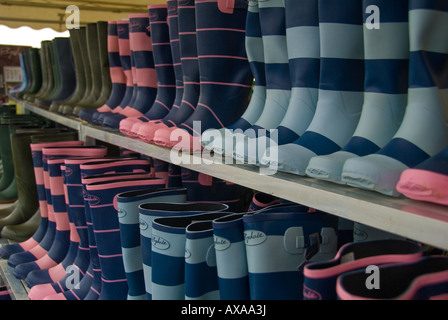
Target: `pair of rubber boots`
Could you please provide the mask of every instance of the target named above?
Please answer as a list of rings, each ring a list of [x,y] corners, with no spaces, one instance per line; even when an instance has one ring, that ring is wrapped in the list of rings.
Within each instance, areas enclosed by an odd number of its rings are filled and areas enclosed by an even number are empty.
[[[26,100],[30,101],[34,101],[34,97],[41,89],[42,85],[42,71],[40,61],[40,49],[34,48],[29,48],[22,51],[19,55],[20,63],[22,74],[22,81],[21,85],[17,88],[10,90],[10,94],[11,94],[17,98]]]
[[[116,282],[119,288],[127,285],[121,281],[108,281],[120,271],[120,264],[116,265],[114,261],[109,262],[107,254],[103,255],[104,251],[114,247],[113,239],[116,234],[113,229],[109,232],[100,229],[104,227],[104,223],[109,224],[118,223],[116,214],[103,221],[104,215],[98,211],[105,213],[113,211],[113,200],[117,192],[131,188],[139,189],[143,185],[148,188],[152,186],[162,187],[165,183],[164,179],[154,178],[150,170],[150,160],[144,160],[128,158],[112,159],[65,159],[66,175],[68,184],[67,189],[68,203],[71,215],[78,231],[79,246],[76,258],[65,264],[64,269],[68,272],[61,272],[58,279],[54,278],[34,285],[29,294],[31,299],[85,299],[89,300],[98,299],[114,299],[114,294],[119,295],[122,290],[117,291],[112,284]],[[70,272],[75,267],[79,281],[70,287]],[[96,206],[100,200],[104,205]],[[92,184],[92,187],[87,187],[86,184]],[[97,233],[105,233],[98,236],[97,240]],[[92,191],[96,195],[89,195]],[[106,237],[106,242],[102,237]]]

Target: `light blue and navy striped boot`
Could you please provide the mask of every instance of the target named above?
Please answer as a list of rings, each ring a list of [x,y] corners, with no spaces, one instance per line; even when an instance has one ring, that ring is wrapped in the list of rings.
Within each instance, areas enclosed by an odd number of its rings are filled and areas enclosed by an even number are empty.
[[[152,225],[152,251],[151,255],[152,281],[152,300],[184,300],[186,297],[185,279],[186,235],[186,229],[192,222],[212,220],[230,214],[224,211],[228,209],[227,205],[211,202],[201,202],[197,203],[175,204],[166,204],[167,208],[171,208],[171,217],[159,218],[154,219]]]
[[[257,142],[259,138],[264,140],[270,129],[276,129],[282,121],[286,113],[291,97],[291,83],[290,70],[287,45],[285,0],[259,0],[258,4],[264,56],[266,84],[266,98],[264,107],[262,113],[255,123],[244,134],[240,133],[236,134],[233,155],[235,159],[244,163],[256,163],[258,157]]]
[[[379,29],[375,29],[370,22],[364,22],[365,87],[364,100],[361,115],[357,128],[349,142],[341,150],[329,155],[315,157],[311,159],[306,170],[307,175],[316,178],[341,183],[341,175],[344,164],[347,159],[371,154],[376,152],[387,144],[396,132],[401,123],[407,103],[407,97],[409,62],[408,0],[404,0],[396,2],[377,0],[363,0],[364,21],[369,21],[369,8],[378,8]]]
[[[141,239],[149,239],[146,237],[143,238],[143,233],[149,230],[147,229],[140,231],[141,224],[140,219],[139,207],[145,203],[160,202],[185,202],[186,198],[186,188],[169,188],[157,189],[153,188],[134,191],[124,192],[117,195],[117,207],[120,229],[122,250],[124,267],[129,288],[128,300],[146,300],[147,298],[143,266],[143,255],[150,255],[150,245],[151,247],[150,236],[148,245],[142,253]],[[143,224],[149,226],[150,223]],[[142,232],[142,237],[139,233]]]
[[[375,191],[392,196],[399,196],[396,186],[402,173],[406,169],[414,167],[440,152],[448,143],[448,84],[446,74],[446,66],[448,62],[448,36],[442,31],[447,29],[448,6],[445,2],[433,1],[411,0],[409,4],[409,34],[410,40],[408,100],[403,120],[398,130],[389,142],[376,153],[362,157],[347,160],[342,171],[342,182],[361,188]]]
[[[214,246],[216,258],[216,264],[219,287],[219,296],[221,300],[250,300],[249,278],[244,237],[244,227],[243,218],[244,214],[234,214],[213,220]]]
[[[311,213],[304,211],[304,207],[292,207],[276,210],[260,211],[256,214],[243,216],[243,221],[250,289],[250,296],[252,300],[302,300],[303,274],[298,270],[305,261],[316,261],[332,259],[337,251],[337,217],[322,213]]]
[[[345,146],[353,135],[359,120],[364,99],[364,63],[362,2],[357,0],[344,0],[336,2],[327,0],[318,0],[320,48],[320,67],[318,101],[315,112],[310,124],[306,130],[296,141],[286,144],[268,148],[260,163],[276,170],[284,171],[300,175],[305,175],[305,171],[310,159],[315,156],[325,155],[338,151]]]

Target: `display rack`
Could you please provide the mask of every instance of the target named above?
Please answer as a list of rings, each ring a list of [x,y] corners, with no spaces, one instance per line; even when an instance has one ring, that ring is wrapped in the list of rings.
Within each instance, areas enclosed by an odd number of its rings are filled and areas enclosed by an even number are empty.
[[[370,191],[319,180],[281,172],[271,175],[260,174],[260,168],[254,165],[237,164],[224,158],[217,159],[199,154],[188,154],[182,163],[173,162],[172,150],[138,140],[107,128],[86,123],[75,117],[58,114],[47,110],[29,102],[21,101],[15,101],[27,110],[70,128],[78,130],[80,139],[92,143],[96,140],[122,147],[142,154],[168,162],[256,190],[298,203],[357,222],[392,233],[444,250],[448,250],[448,207],[440,205],[413,200],[403,197],[395,198]]]

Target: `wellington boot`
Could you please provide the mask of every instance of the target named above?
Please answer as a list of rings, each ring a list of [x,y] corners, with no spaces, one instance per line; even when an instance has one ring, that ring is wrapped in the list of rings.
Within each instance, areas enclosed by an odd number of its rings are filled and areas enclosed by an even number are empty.
[[[40,49],[35,48],[31,48],[29,58],[30,63],[31,79],[31,85],[24,97],[27,101],[33,101],[36,94],[40,89],[42,85],[42,71],[40,59]]]
[[[150,230],[149,216],[139,217],[140,214],[143,215],[145,204],[157,202],[171,202],[182,203],[186,201],[186,188],[148,189],[126,192],[117,195],[117,207],[119,219],[123,259],[129,290],[127,300],[147,300],[146,287],[151,284],[146,285],[144,276],[143,261],[145,259],[145,268],[148,268],[148,257],[150,260],[151,251],[147,249],[150,248],[150,243],[145,243],[145,250],[142,250],[141,241],[145,241],[151,239]],[[141,222],[144,222],[148,228],[141,230]],[[144,232],[144,236],[139,234]]]
[[[85,33],[85,27],[82,27],[78,29],[73,29],[69,30],[70,36],[70,41],[75,71],[76,77],[76,86],[75,90],[70,98],[65,101],[60,105],[59,112],[65,114],[72,114],[73,110],[73,106],[81,100],[85,93],[86,89],[86,76],[84,70],[81,45],[80,33]]]
[[[60,67],[59,62],[57,57],[55,39],[54,39],[50,42],[49,47],[49,54],[51,61],[53,76],[53,86],[51,87],[47,97],[45,98],[48,100],[53,101],[54,99],[61,89],[62,84],[61,82]],[[54,112],[58,112],[59,108],[59,105],[55,105],[52,109],[51,105],[49,110]]]
[[[1,209],[0,210],[0,219],[3,218],[7,216],[16,208],[18,204],[18,200],[16,200],[16,201],[7,206],[5,206]]]
[[[52,74],[51,63],[48,56],[48,40],[46,40],[41,42],[41,48],[39,53],[41,66],[42,76],[42,85],[38,92],[34,96],[34,102],[41,106],[48,107],[52,102],[43,100],[52,84],[53,79]]]
[[[199,203],[172,203],[150,204],[146,206],[147,211],[152,209],[170,213],[170,215],[154,219],[152,223],[152,239],[153,239],[151,251],[152,297],[153,300],[183,300],[187,297],[194,297],[194,287],[186,288],[186,261],[190,256],[190,252],[186,251],[186,229],[191,223],[199,221],[208,221],[231,214],[227,211],[228,206],[214,202],[201,202]],[[217,286],[214,291],[216,292]]]
[[[101,90],[98,99],[94,102],[94,106],[100,107],[106,103],[111,93],[112,87],[110,72],[110,66],[108,52],[108,32],[109,26],[108,22],[102,21],[97,23],[98,44],[98,48],[100,65],[100,73],[101,77],[100,81],[101,85]]]
[[[9,239],[18,242],[22,242],[27,240],[34,235],[40,224],[41,220],[40,210],[38,209],[31,218],[24,222],[20,224],[14,225],[8,225],[3,228],[1,232],[2,239],[3,238]]]

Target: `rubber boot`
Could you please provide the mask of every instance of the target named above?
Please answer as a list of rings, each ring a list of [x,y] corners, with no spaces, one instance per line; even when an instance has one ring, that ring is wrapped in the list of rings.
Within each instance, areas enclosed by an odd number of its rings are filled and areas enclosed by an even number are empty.
[[[248,3],[248,8],[246,24],[246,31],[245,46],[250,68],[254,78],[254,82],[249,104],[241,118],[227,128],[219,129],[219,135],[213,130],[204,133],[201,137],[201,144],[205,149],[212,150],[217,153],[229,156],[233,155],[233,139],[225,138],[228,136],[233,136],[233,131],[239,129],[243,131],[251,127],[261,115],[265,104],[266,96],[266,83],[262,33],[260,23],[258,0],[250,0]]]
[[[157,205],[165,207],[163,211],[171,212],[170,216],[166,217],[155,218],[152,222],[151,273],[151,286],[152,292],[149,293],[153,300],[185,300],[185,257],[187,256],[186,249],[186,229],[193,221],[203,221],[212,220],[229,214],[227,211],[228,206],[214,202],[202,202],[200,203],[188,203],[182,204],[168,203]],[[145,281],[148,281],[145,275]]]
[[[377,0],[364,0],[363,5],[363,12],[370,6],[376,6],[381,8],[381,13],[388,16],[387,24],[383,21],[383,28],[370,30],[368,24],[364,25],[365,80],[364,102],[359,122],[353,136],[348,143],[339,151],[330,155],[311,158],[306,171],[307,175],[316,178],[340,183],[342,169],[346,159],[363,156],[374,153],[387,144],[396,132],[402,121],[407,102],[407,95],[409,64],[409,48],[408,1],[403,1],[399,4]],[[389,48],[387,53],[377,48]]]
[[[181,174],[182,184],[187,190],[187,201],[191,202],[202,201],[213,201],[223,203],[229,206],[229,211],[234,212],[241,212],[245,211],[250,200],[252,194],[251,190],[242,186],[195,171],[181,167]]]
[[[178,2],[178,22],[179,50],[182,69],[183,94],[179,108],[172,108],[168,115],[162,119],[162,121],[147,124],[154,127],[145,129],[147,132],[145,134],[147,141],[154,141],[155,135],[158,130],[178,126],[190,116],[196,108],[199,97],[200,89],[199,65],[198,63],[196,23],[195,10],[195,5],[194,0],[183,0]]]
[[[447,63],[448,55],[448,47],[445,35],[438,32],[446,28],[446,7],[441,7],[433,3],[416,0],[409,2],[409,31],[410,41],[408,101],[402,123],[392,139],[381,149],[376,153],[362,157],[347,160],[344,165],[342,175],[342,181],[353,186],[365,189],[372,190],[391,196],[398,196],[401,194],[395,189],[401,174],[405,169],[414,167],[441,151],[448,143],[448,132],[446,124],[448,118],[447,85],[437,68]]]
[[[336,279],[341,275],[356,270],[361,269],[365,270],[369,266],[373,264],[377,266],[385,264],[411,262],[418,260],[424,255],[421,246],[411,242],[398,240],[380,240],[376,241],[368,241],[357,243],[348,243],[341,248],[333,259],[321,262],[312,262],[305,265],[304,270],[304,275],[303,296],[305,300],[337,300],[336,287]]]
[[[49,48],[49,53],[51,61],[54,81],[54,85],[53,86],[50,90],[46,99],[52,101],[52,104],[54,99],[61,90],[62,86],[60,68],[61,70],[61,65],[60,67],[56,48],[56,42],[54,38],[50,43]],[[54,105],[52,108],[51,104],[49,110],[52,112],[58,112],[59,110],[59,105]]]
[[[119,105],[125,95],[126,87],[126,75],[125,75],[121,64],[119,52],[118,35],[118,21],[108,21],[108,33],[107,42],[108,58],[110,67],[109,69],[112,88],[111,89],[111,93],[108,99],[104,105],[96,109],[85,109],[80,111],[78,115],[79,118],[88,122],[92,122],[93,114],[99,112],[109,112]]]
[[[411,169],[407,169],[403,171],[397,184],[397,191],[409,198],[417,200],[441,204],[446,206],[448,203],[445,185],[446,187],[448,173],[447,169],[448,159],[448,145],[440,152]]]
[[[151,39],[153,51],[154,66],[156,71],[157,81],[157,94],[153,104],[142,117],[129,117],[120,121],[119,130],[125,134],[131,134],[135,136],[139,126],[143,122],[154,120],[159,120],[166,116],[170,110],[174,101],[176,90],[174,70],[171,52],[168,21],[167,5],[161,4],[148,6],[150,27],[151,31]]]
[[[45,101],[44,99],[48,93],[53,83],[53,79],[51,63],[49,56],[48,50],[48,46],[49,40],[45,40],[41,42],[40,56],[42,73],[42,85],[39,91],[36,93],[34,102],[39,105],[47,108],[51,105],[51,101]]]
[[[135,191],[124,192],[117,195],[117,208],[119,220],[122,250],[124,267],[129,288],[127,300],[146,300],[147,296],[146,291],[143,264],[143,256],[150,256],[150,251],[146,250],[142,252],[140,230],[139,210],[141,205],[154,202],[186,202],[186,188],[174,188],[164,189],[150,189]],[[141,239],[150,239],[149,236]],[[149,230],[146,229],[141,233]]]
[[[333,257],[337,251],[337,218],[323,213],[309,213],[299,206],[294,211],[294,207],[286,208],[288,210],[274,209],[267,212],[261,211],[256,214],[243,216],[244,234],[246,249],[250,288],[250,296],[253,301],[262,299],[269,300],[302,300],[301,288],[303,284],[303,277],[298,269],[303,262],[310,261],[316,261],[327,260]]]
[[[114,114],[104,116],[103,125],[115,129],[119,129],[119,124],[121,120],[131,117],[139,117],[146,113],[151,107],[156,97],[157,91],[157,77],[154,62],[151,33],[148,14],[134,14],[129,16],[130,29],[129,33],[131,54],[134,60],[135,68],[135,76],[134,83],[136,83],[138,91],[134,101],[132,101],[122,110]]]
[[[366,273],[365,270],[359,270],[343,274],[337,279],[337,295],[339,300],[441,300],[445,300],[448,294],[448,258],[444,256],[427,256],[415,261],[406,263],[386,264],[378,266],[376,272],[381,275],[377,288],[370,278],[371,274]]]
[[[83,40],[83,57],[84,66],[87,78],[87,82],[86,85],[87,89],[84,96],[73,110],[73,115],[77,116],[80,111],[85,108],[98,108],[94,104],[98,99],[100,95],[102,86],[101,79],[101,66],[99,49],[98,30],[98,23],[90,23],[86,25],[86,36]]]
[[[349,10],[339,11],[341,3],[336,4],[325,0],[318,0],[320,47],[320,63],[319,90],[318,100],[315,112],[310,124],[304,133],[295,142],[268,148],[260,163],[276,170],[284,171],[300,175],[305,175],[305,171],[310,159],[315,156],[330,154],[339,150],[348,143],[358,125],[364,98],[364,61],[363,38],[363,20],[362,3],[358,1],[348,0],[344,2],[343,6]]]
[[[12,157],[11,145],[10,136],[9,125],[4,124],[0,124],[0,151],[2,162],[3,170],[3,174],[0,180],[0,191],[4,190],[11,184],[14,179],[14,165]],[[16,201],[15,200],[10,202]]]
[[[146,189],[152,187],[157,188],[164,187],[166,182],[162,179],[149,177],[151,178],[116,180],[105,182],[99,182],[86,185],[86,189],[89,199],[89,204],[101,270],[102,285],[99,300],[124,300],[127,298],[128,288],[122,255],[119,223],[116,208],[116,198],[119,193],[134,190]],[[115,207],[115,211],[110,209]]]
[[[33,236],[41,225],[41,216],[39,208],[29,219],[22,223],[15,225],[7,225],[2,229],[1,233],[1,237],[7,239],[11,240],[17,243],[25,242]]]
[[[69,98],[62,103],[59,108],[59,112],[63,114],[72,114],[73,110],[73,106],[77,104],[82,98],[87,90],[86,85],[86,76],[84,70],[82,54],[80,34],[86,32],[85,27],[81,27],[78,29],[69,29],[70,37],[69,36],[72,53],[73,60],[75,75],[76,73],[76,86],[74,91],[70,98]]]
[[[108,100],[110,96],[112,90],[112,86],[110,74],[110,68],[108,48],[108,43],[109,23],[104,21],[99,21],[97,24],[98,47],[100,63],[101,79],[101,90],[98,99],[94,103],[95,106],[100,107],[105,104]]]
[[[123,97],[120,103],[115,108],[110,111],[106,111],[93,114],[92,118],[92,122],[98,124],[102,125],[103,120],[105,115],[109,115],[113,113],[119,112],[125,108],[130,102],[134,95],[134,78],[133,74],[136,70],[132,66],[130,45],[129,32],[129,21],[117,21],[118,45],[118,49],[120,60],[121,65],[126,79],[126,89]]]
[[[31,48],[29,52],[29,57],[31,82],[31,86],[27,90],[27,92],[24,98],[30,101],[34,101],[34,98],[36,94],[40,89],[42,85],[42,67],[40,61],[40,49],[35,48]]]
[[[88,207],[83,196],[87,193],[83,189],[83,182],[94,181],[104,181],[127,177],[134,178],[138,175],[138,177],[144,177],[148,175],[149,163],[146,161],[130,162],[131,159],[109,159],[105,160],[91,158],[83,159],[68,158],[64,160],[66,168],[67,191],[69,204],[68,205],[69,211],[75,222],[80,240],[80,244],[78,248],[78,254],[70,270],[78,270],[79,274],[79,283],[73,284],[71,278],[74,273],[69,273],[62,279],[54,283],[48,284],[38,285],[30,289],[29,298],[33,300],[41,300],[48,297],[49,300],[82,300],[87,294],[91,286],[94,273],[94,266],[99,269],[99,264],[95,264],[98,259],[93,234],[91,228],[91,219],[87,222],[88,218],[87,213]],[[141,171],[141,173],[129,173],[126,171]],[[102,279],[98,278],[100,286]],[[122,172],[120,175],[114,172]],[[105,172],[110,174],[104,175]]]
[[[19,243],[7,245],[0,248],[0,255],[4,258],[9,259],[10,256],[15,253],[21,253],[23,254],[37,245],[43,238],[47,229],[48,221],[48,214],[44,182],[44,172],[42,156],[42,149],[44,145],[44,141],[64,141],[62,143],[66,144],[66,141],[72,140],[77,145],[81,144],[82,142],[77,141],[77,132],[69,132],[64,134],[60,133],[57,135],[52,134],[49,136],[44,135],[34,136],[31,137],[31,151],[33,162],[34,172],[39,204],[40,222],[39,226],[35,233],[27,240]],[[52,145],[61,143],[62,142],[51,142]],[[31,259],[37,259],[33,255]],[[17,202],[16,208],[19,204]]]
[[[258,1],[261,30],[263,41],[263,47],[265,64],[266,82],[266,98],[264,107],[262,113],[255,123],[243,133],[239,132],[235,135],[236,142],[234,143],[233,157],[237,160],[252,163],[256,163],[258,159],[258,155],[254,154],[250,146],[257,143],[257,139],[266,136],[269,130],[277,128],[284,117],[291,99],[291,79],[287,45],[285,1],[272,0],[264,1],[266,0]]]
[[[22,80],[21,84],[18,88],[13,91],[11,91],[12,95],[20,99],[23,95],[22,92],[24,91],[28,84],[27,68],[28,68],[25,62],[25,50],[21,52],[20,51],[19,58],[22,75]]]
[[[175,132],[173,138],[171,134],[176,128],[164,131],[160,130],[153,140],[158,144],[178,149],[191,150],[200,150],[202,147],[200,143],[200,136],[205,130],[213,128],[219,129],[230,125],[240,118],[247,106],[253,80],[245,49],[245,30],[247,11],[247,1],[234,1],[231,5],[222,1],[215,1],[211,2],[197,2],[195,6],[198,59],[200,78],[200,97],[193,113],[178,126],[179,130]],[[222,40],[223,46],[216,46],[216,37]],[[201,124],[199,129],[196,125]]]
[[[219,288],[219,296],[221,300],[249,300],[250,296],[249,277],[244,239],[244,227],[243,218],[244,214],[235,214],[213,220],[213,228],[214,246],[216,258],[216,264]]]
[[[247,210],[248,212],[252,212],[260,210],[273,205],[278,204],[280,203],[280,199],[272,195],[260,192],[256,192],[252,198],[251,202]]]
[[[167,0],[168,10],[169,37],[175,77],[176,91],[174,101],[167,115],[160,120],[149,121],[140,125],[138,129],[132,130],[139,138],[150,143],[154,136],[157,126],[163,126],[168,125],[168,123],[174,116],[180,108],[182,101],[184,91],[183,82],[183,71],[180,53],[179,25],[178,20],[179,20],[178,11],[178,0]]]

